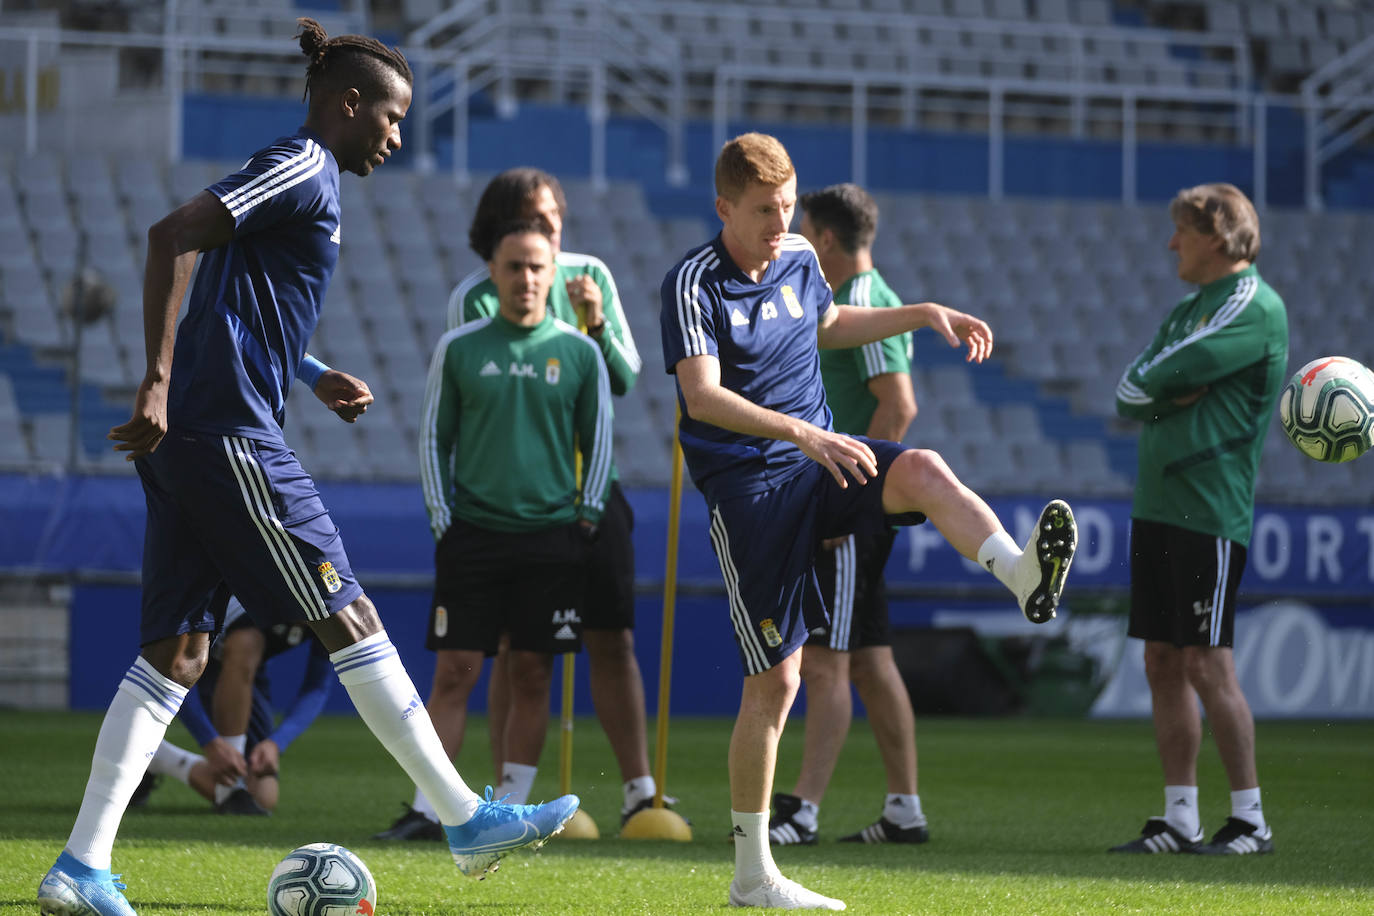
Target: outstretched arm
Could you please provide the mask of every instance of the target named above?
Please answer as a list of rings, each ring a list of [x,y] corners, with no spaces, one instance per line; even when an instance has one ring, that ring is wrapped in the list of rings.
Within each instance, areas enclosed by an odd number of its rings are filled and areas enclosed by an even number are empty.
[[[116,442],[114,450],[127,452],[129,461],[155,451],[167,429],[167,397],[171,371],[176,319],[200,252],[225,245],[232,239],[235,223],[228,209],[210,192],[202,192],[153,225],[148,232],[148,251],[145,262],[143,305],[146,369],[137,393],[131,420],[110,430],[107,437]]]
[[[992,353],[993,335],[988,325],[981,319],[935,303],[926,303],[878,309],[834,304],[821,318],[817,333],[819,346],[824,349],[847,349],[903,333],[928,327],[940,334],[953,348],[967,343],[969,361],[980,362]]]
[[[679,360],[675,369],[689,415],[694,419],[743,434],[791,442],[796,445],[810,458],[825,467],[842,487],[849,486],[845,474],[862,484],[877,474],[876,459],[869,447],[853,438],[824,430],[812,424],[757,405],[721,385],[720,363],[715,356],[703,355]]]

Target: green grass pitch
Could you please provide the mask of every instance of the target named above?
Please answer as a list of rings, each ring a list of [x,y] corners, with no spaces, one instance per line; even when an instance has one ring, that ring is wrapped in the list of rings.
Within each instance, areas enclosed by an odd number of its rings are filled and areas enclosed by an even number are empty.
[[[1129,839],[1163,803],[1150,723],[1036,719],[968,720],[930,718],[918,722],[922,802],[931,821],[932,841],[921,848],[842,845],[833,840],[874,820],[882,802],[883,774],[867,724],[857,720],[822,810],[820,846],[774,850],[783,871],[819,891],[846,899],[852,912],[894,914],[1265,913],[1374,913],[1374,723],[1262,722],[1258,728],[1259,770],[1278,851],[1272,856],[1217,859],[1187,856],[1126,857],[1106,855],[1106,846]],[[115,851],[115,870],[124,872],[129,897],[140,914],[262,914],[267,876],[277,860],[295,845],[322,840],[340,843],[360,854],[378,880],[378,914],[706,913],[723,911],[733,862],[727,835],[726,749],[731,722],[721,719],[673,720],[668,785],[695,826],[691,844],[617,840],[619,782],[607,744],[593,720],[578,720],[573,786],[604,833],[600,841],[555,840],[537,854],[512,856],[484,883],[462,878],[439,845],[387,845],[368,838],[391,821],[412,792],[405,777],[354,717],[324,717],[283,758],[282,807],[270,820],[218,817],[184,786],[164,780],[147,809],[126,815]],[[64,843],[86,779],[99,715],[0,712],[0,914],[33,913],[36,885]],[[1217,829],[1230,809],[1223,775],[1209,739],[1203,749],[1200,777],[1204,828]],[[474,785],[488,771],[484,721],[475,720],[459,764]],[[795,719],[784,736],[777,785],[789,789],[799,761],[802,728]],[[534,796],[555,795],[557,735],[552,729]],[[190,745],[179,724],[172,739]]]

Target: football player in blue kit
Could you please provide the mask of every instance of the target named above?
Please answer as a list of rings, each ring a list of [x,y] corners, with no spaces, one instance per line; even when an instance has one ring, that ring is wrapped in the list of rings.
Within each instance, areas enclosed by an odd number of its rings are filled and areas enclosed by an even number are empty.
[[[1053,618],[1076,545],[1076,527],[1068,505],[1056,499],[1045,507],[1024,550],[1016,545],[985,502],[961,483],[937,452],[833,432],[820,372],[818,348],[850,348],[928,326],[977,362],[991,353],[993,335],[984,321],[931,302],[880,310],[836,305],[810,242],[787,231],[797,203],[796,174],[788,153],[775,138],[752,132],[728,141],[715,163],[716,209],[724,228],[714,240],[689,252],[667,275],[661,289],[662,343],[667,371],[676,375],[682,417],[679,434],[690,474],[709,505],[711,540],[726,584],[731,619],[746,675],[728,755],[736,868],[728,899],[732,906],[841,910],[844,902],[813,892],[783,876],[769,853],[768,808],[779,737],[800,683],[801,649],[813,628],[825,623],[825,611],[814,568],[817,545],[824,538],[929,520],[964,557],[976,560],[1010,589],[1027,618],[1038,624]]]
[[[142,581],[141,651],[119,684],[97,738],[88,784],[68,842],[37,891],[44,914],[134,914],[110,868],[114,839],[124,810],[182,701],[205,667],[214,620],[214,595],[226,586],[260,627],[303,620],[321,641],[362,719],[437,808],[455,863],[466,874],[482,876],[512,849],[543,842],[572,816],[579,801],[570,795],[541,806],[511,806],[484,800],[465,784],[445,754],[413,685],[373,606],[354,577],[339,533],[312,482],[282,438],[285,401],[291,381],[298,376],[332,409],[351,420],[372,401],[366,385],[309,358],[306,353],[340,251],[339,171],[367,175],[401,147],[400,124],[410,105],[413,76],[402,54],[362,35],[329,38],[315,20],[301,19],[300,45],[309,60],[306,79],[307,115],[302,129],[255,152],[241,170],[212,185],[149,229],[143,298],[147,367],[130,420],[109,435],[137,466],[147,505]],[[198,259],[202,260],[180,329],[176,317]]]

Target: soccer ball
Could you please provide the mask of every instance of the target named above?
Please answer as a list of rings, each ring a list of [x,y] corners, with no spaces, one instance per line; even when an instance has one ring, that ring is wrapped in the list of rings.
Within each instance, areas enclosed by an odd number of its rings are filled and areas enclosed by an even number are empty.
[[[372,875],[360,859],[344,847],[326,843],[314,843],[294,849],[276,866],[269,879],[267,893],[268,913],[273,916],[370,916],[375,912],[376,888]]]
[[[1279,397],[1279,415],[1284,432],[1297,448],[1310,457],[1325,462],[1345,462],[1360,456],[1374,444],[1374,373],[1358,362],[1344,357],[1324,357],[1310,362],[1295,373]]]

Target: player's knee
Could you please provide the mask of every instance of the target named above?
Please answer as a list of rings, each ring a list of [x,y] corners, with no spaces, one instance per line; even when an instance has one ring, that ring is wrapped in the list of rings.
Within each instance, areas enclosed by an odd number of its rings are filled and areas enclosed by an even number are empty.
[[[634,658],[634,648],[633,631],[626,629],[618,630],[586,630],[583,634],[584,644],[593,667],[597,665],[616,664],[622,665]]]
[[[901,512],[919,509],[925,497],[935,490],[955,484],[957,480],[939,453],[928,449],[908,449],[900,454],[894,461],[887,474],[885,488],[895,488],[895,494],[889,490],[885,493],[884,505],[899,507]],[[896,496],[896,502],[891,501],[888,496]]]
[[[1168,644],[1147,640],[1144,650],[1144,667],[1147,680],[1153,689],[1180,683],[1185,679],[1185,673],[1182,653],[1178,648]]]
[[[1206,647],[1191,647],[1183,655],[1183,668],[1188,681],[1198,693],[1204,696],[1212,695],[1229,687],[1234,681],[1233,668],[1227,663],[1229,659],[1222,650]]]
[[[203,673],[208,659],[209,634],[201,633],[191,633],[156,641],[143,647],[141,656],[162,675],[188,689],[196,683]]]
[[[464,653],[441,651],[437,654],[431,698],[441,698],[451,700],[460,697],[464,703],[480,677],[482,665],[482,657],[480,653]]]

